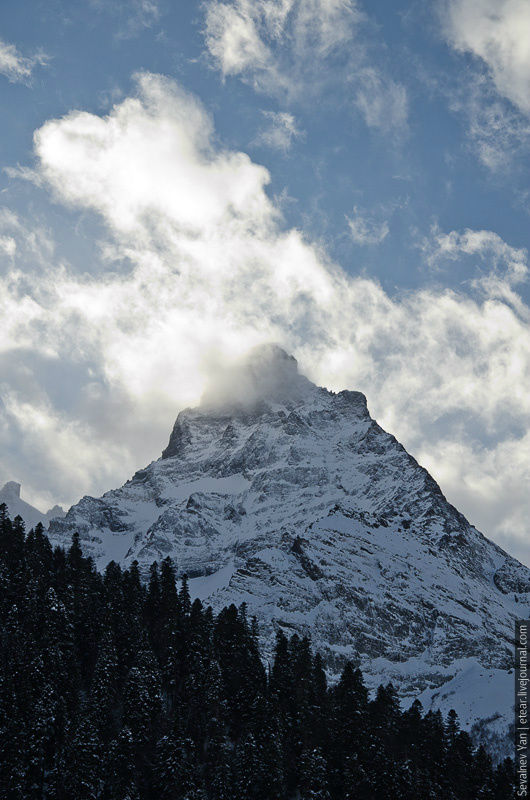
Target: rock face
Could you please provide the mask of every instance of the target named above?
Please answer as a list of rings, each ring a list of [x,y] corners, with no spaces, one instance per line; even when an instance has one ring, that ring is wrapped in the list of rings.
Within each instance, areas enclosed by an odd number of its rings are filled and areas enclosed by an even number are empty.
[[[405,702],[419,696],[425,707],[456,708],[466,726],[489,717],[489,729],[503,734],[511,721],[513,697],[512,655],[515,617],[530,617],[530,571],[484,537],[446,500],[435,481],[398,442],[370,417],[364,395],[353,391],[332,392],[319,388],[298,374],[296,361],[278,348],[270,347],[259,350],[198,408],[180,412],[163,457],[138,472],[125,485],[98,498],[85,497],[49,527],[53,542],[68,545],[73,531],[79,531],[83,547],[102,569],[111,558],[126,565],[137,559],[142,570],[170,555],[179,574],[188,573],[193,593],[217,608],[230,603],[247,603],[250,614],[259,617],[265,650],[270,653],[276,629],[307,634],[325,657],[330,672],[336,672],[347,657],[360,664],[370,684],[394,680]]]
[[[58,504],[47,512],[43,513],[20,498],[21,489],[21,484],[13,481],[8,481],[0,490],[0,504],[5,503],[11,518],[18,516],[22,517],[28,530],[37,525],[40,521],[46,528],[52,518],[59,517],[65,517],[65,512]]]

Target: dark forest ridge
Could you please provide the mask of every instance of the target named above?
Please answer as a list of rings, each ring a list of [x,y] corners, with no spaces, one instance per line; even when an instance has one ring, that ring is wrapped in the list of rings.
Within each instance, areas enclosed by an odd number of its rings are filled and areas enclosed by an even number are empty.
[[[256,619],[249,620],[245,606],[223,608],[216,616],[197,599],[192,603],[185,577],[178,590],[170,558],[151,566],[148,585],[142,584],[136,562],[124,571],[112,561],[102,576],[82,554],[77,536],[69,550],[53,549],[40,526],[26,537],[19,519],[11,522],[0,505],[0,573],[2,577],[0,656],[2,667],[0,687],[0,795],[14,799],[77,800],[292,800],[371,800],[374,796],[396,800],[507,800],[514,796],[514,763],[508,759],[495,768],[483,747],[474,750],[469,734],[459,731],[457,715],[452,711],[444,721],[439,711],[424,714],[419,701],[402,713],[393,685],[380,686],[371,702],[360,671],[347,662],[337,684],[329,689],[320,656],[312,654],[309,639],[279,633],[268,672],[262,663]]]

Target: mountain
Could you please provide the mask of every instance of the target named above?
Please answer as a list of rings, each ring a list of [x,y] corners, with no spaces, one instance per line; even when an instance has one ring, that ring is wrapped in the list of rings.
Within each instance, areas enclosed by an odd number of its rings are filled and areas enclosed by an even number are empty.
[[[370,417],[364,395],[354,391],[331,392],[300,376],[295,359],[276,346],[253,350],[244,366],[225,375],[197,408],[180,412],[162,457],[137,473],[125,485],[98,498],[86,497],[49,526],[53,542],[67,546],[73,531],[79,531],[84,550],[103,568],[112,558],[126,565],[136,559],[145,575],[151,562],[171,556],[179,574],[189,574],[192,592],[218,609],[230,603],[247,603],[249,614],[258,616],[265,653],[271,653],[276,629],[307,634],[324,656],[329,673],[337,673],[346,658],[359,662],[371,685],[392,679],[406,704],[419,695],[424,707],[456,708],[466,727],[479,723],[490,736],[503,736],[512,720],[513,688],[512,662],[515,618],[530,618],[530,571],[483,536],[447,501],[436,482],[399,443]]]
[[[7,507],[10,517],[20,516],[24,521],[28,530],[37,525],[40,521],[46,528],[51,520],[57,517],[64,517],[65,513],[61,506],[56,505],[48,511],[44,513],[20,498],[21,488],[21,484],[13,481],[8,481],[0,490],[0,504],[5,503]]]

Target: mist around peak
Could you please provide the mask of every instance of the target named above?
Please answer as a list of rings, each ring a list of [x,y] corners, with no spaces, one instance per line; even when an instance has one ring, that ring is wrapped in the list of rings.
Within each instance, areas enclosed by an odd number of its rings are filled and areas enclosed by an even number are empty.
[[[299,373],[297,360],[276,343],[266,343],[253,348],[242,358],[219,367],[211,372],[210,379],[201,400],[201,408],[230,408],[240,406],[250,408],[261,402],[287,402],[301,399],[315,387],[308,379]]]

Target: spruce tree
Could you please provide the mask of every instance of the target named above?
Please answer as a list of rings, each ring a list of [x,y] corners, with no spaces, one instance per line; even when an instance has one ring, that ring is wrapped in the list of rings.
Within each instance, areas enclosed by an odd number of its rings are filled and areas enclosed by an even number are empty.
[[[318,748],[314,748],[303,753],[301,757],[300,774],[300,800],[331,800],[328,788],[327,766],[323,754]]]
[[[101,743],[106,744],[118,734],[118,688],[119,684],[118,663],[113,631],[110,627],[108,622],[104,630],[99,643],[97,659],[92,679],[89,698],[89,702],[92,709],[92,714],[98,733]]]
[[[80,706],[78,715],[72,722],[71,728],[67,735],[68,743],[65,754],[65,771],[64,782],[66,797],[70,797],[76,800],[97,800],[102,786],[101,759],[100,742],[98,736],[97,727],[86,703]]]

